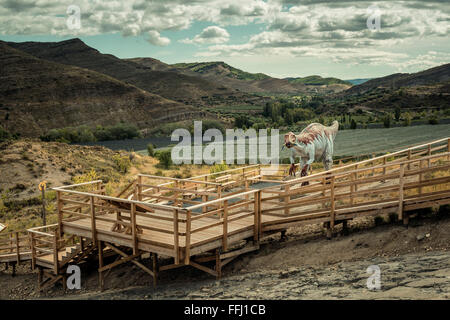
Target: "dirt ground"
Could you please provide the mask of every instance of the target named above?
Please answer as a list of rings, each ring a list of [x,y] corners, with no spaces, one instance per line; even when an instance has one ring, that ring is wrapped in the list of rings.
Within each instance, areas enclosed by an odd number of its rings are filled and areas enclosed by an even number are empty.
[[[341,235],[338,229],[333,240],[327,240],[320,225],[289,229],[286,241],[281,241],[278,233],[264,240],[259,251],[241,256],[226,266],[221,280],[217,280],[202,272],[189,267],[161,272],[157,288],[153,288],[151,277],[131,263],[113,269],[106,279],[105,292],[98,292],[98,277],[95,264],[82,267],[82,289],[64,292],[60,284],[44,293],[36,294],[37,274],[30,272],[29,263],[19,266],[16,277],[11,277],[11,268],[0,273],[0,299],[188,299],[373,299],[450,299],[450,217],[438,217],[434,214],[411,219],[409,228],[397,223],[385,223],[375,226],[373,218],[355,220],[349,224],[350,230],[349,235]],[[369,275],[366,270],[369,265],[379,265],[381,274],[381,289],[373,291],[367,290],[366,283]],[[151,265],[151,261],[143,260],[144,264]]]

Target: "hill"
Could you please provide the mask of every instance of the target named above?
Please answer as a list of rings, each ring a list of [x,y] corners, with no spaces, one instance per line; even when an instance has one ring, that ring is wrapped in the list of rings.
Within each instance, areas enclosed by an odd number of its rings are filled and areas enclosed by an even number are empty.
[[[343,80],[350,83],[353,85],[358,85],[368,81],[372,79],[373,78],[360,78],[356,79],[353,79]]]
[[[189,70],[197,73],[204,74],[213,74],[217,76],[225,76],[231,78],[248,81],[258,80],[262,80],[270,78],[269,76],[262,73],[249,73],[233,67],[229,65],[224,62],[219,61],[219,62],[188,63],[173,64],[173,67],[183,70]]]
[[[293,78],[285,78],[291,83],[301,83],[307,85],[325,85],[338,84],[351,85],[351,83],[350,82],[335,78],[331,77],[323,78],[320,76],[316,75],[312,75],[312,76]]]
[[[330,78],[324,79],[318,76],[314,76],[303,78],[290,78],[282,79],[271,77],[262,73],[249,73],[233,67],[221,61],[214,62],[180,63],[171,65],[184,73],[189,72],[189,74],[197,73],[202,77],[211,81],[216,81],[222,84],[235,89],[251,93],[259,93],[268,94],[277,93],[294,94],[338,92],[349,88],[351,84],[335,78]],[[300,79],[306,79],[303,81]]]
[[[163,64],[155,59],[123,60],[109,54],[103,54],[89,46],[79,39],[72,39],[67,41],[55,42],[31,42],[15,43],[9,42],[8,45],[28,53],[39,58],[63,64],[75,66],[95,71],[136,86],[144,90],[181,103],[193,105],[210,105],[251,103],[262,100],[258,97],[239,92],[207,80],[197,76],[189,75],[165,68]]]
[[[147,128],[162,122],[176,121],[203,115],[198,109],[169,100],[142,90],[134,86],[97,72],[43,60],[8,46],[4,42],[0,42],[0,59],[2,66],[2,71],[0,75],[0,126],[12,133],[23,136],[36,137],[54,128],[84,125],[94,126],[99,124],[104,125],[109,125],[121,122],[136,124],[139,128]]]
[[[345,91],[345,94],[361,94],[377,88],[398,89],[398,88],[407,87],[431,85],[450,81],[450,64],[446,64],[439,66],[415,73],[398,73],[378,78],[372,79],[361,84],[352,87]]]

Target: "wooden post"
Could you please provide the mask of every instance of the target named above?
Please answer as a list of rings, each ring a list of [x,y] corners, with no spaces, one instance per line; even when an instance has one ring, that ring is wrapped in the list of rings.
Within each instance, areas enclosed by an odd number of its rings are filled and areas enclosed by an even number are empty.
[[[152,253],[152,259],[153,269],[152,267],[153,275],[153,285],[155,288],[157,284],[158,268],[158,257],[157,253]]]
[[[131,205],[131,209],[130,214],[131,223],[132,231],[131,229],[132,237],[132,241],[133,255],[136,255],[138,252],[138,244],[137,233],[136,214],[136,206],[133,202]]]
[[[44,226],[47,225],[46,220],[46,216],[45,199],[45,188],[41,188],[42,205],[42,214],[43,224]]]
[[[430,156],[431,156],[431,144],[428,144],[428,150],[427,155]],[[428,168],[432,167],[431,166],[431,159],[428,159]]]
[[[21,264],[20,263],[20,251],[19,236],[19,232],[15,232],[16,241],[15,245],[16,243],[16,255],[17,265]]]
[[[357,192],[358,191],[358,187],[356,183],[354,186],[354,192]],[[355,172],[355,180],[358,180],[358,174],[359,173]],[[355,165],[355,170],[358,170],[358,165]]]
[[[262,237],[262,191],[260,190],[256,193],[258,193],[258,234],[259,232],[258,238],[258,242]]]
[[[355,172],[351,174],[351,179],[352,183],[350,187],[350,204],[352,204],[353,206],[354,201],[354,197],[353,193],[355,192],[356,186],[356,174]]]
[[[447,142],[447,152],[449,152],[450,153],[450,137]],[[450,154],[449,154],[447,158],[448,161],[450,161]]]
[[[228,250],[228,200],[225,200],[223,204],[223,242],[222,247],[223,245],[223,250],[226,251]]]
[[[62,209],[63,211],[63,203],[61,199],[61,192],[59,191],[57,191],[57,201],[58,219],[58,224],[59,236],[62,237],[62,233],[63,227],[62,225],[63,215]]]
[[[38,286],[39,290],[41,288],[41,284],[43,280],[43,268],[39,266],[38,267]]]
[[[284,197],[284,205],[287,206],[289,205],[290,199],[290,195],[288,195]],[[289,194],[290,188],[289,184],[288,186],[287,184],[284,189],[285,194]],[[289,208],[285,208],[284,213],[286,215],[288,215],[290,213],[290,209]]]
[[[58,253],[58,241],[59,239],[58,234],[58,230],[56,230],[54,231],[53,244],[53,250],[54,268],[54,272],[57,276],[59,274],[59,270]]]
[[[32,270],[34,270],[36,266],[36,254],[35,241],[34,234],[33,232],[29,232],[30,236],[31,252],[31,256],[32,260],[31,262],[32,266]]]
[[[385,166],[387,162],[387,158],[385,155],[383,158],[383,166],[384,164]],[[386,175],[386,167],[384,166],[383,169],[383,175]]]
[[[256,244],[259,240],[259,216],[258,212],[259,210],[258,205],[259,207],[259,201],[260,191],[255,193],[254,194],[254,235],[253,239]]]
[[[335,178],[334,174],[331,178],[330,187],[330,197],[331,201],[330,218],[330,228],[332,233],[335,223]]]
[[[220,184],[217,188],[218,198],[222,198],[222,187]],[[222,208],[222,204],[220,201],[218,204],[218,209]],[[219,214],[219,219],[220,217],[220,212]]]
[[[142,201],[142,176],[140,175],[138,175],[138,200],[141,201]]]
[[[245,182],[245,191],[248,191],[249,189],[249,182],[244,176]],[[248,193],[245,197],[245,200],[247,201],[249,200],[249,196]],[[249,210],[249,204],[246,205],[246,210]]]
[[[215,267],[217,275],[216,274],[216,279],[220,279],[221,277],[221,268],[222,270],[220,255],[220,250],[218,249],[216,249],[216,265]]]
[[[208,201],[207,196],[208,195],[202,195],[202,202],[205,203]],[[207,211],[207,206],[203,206],[202,209],[202,213],[206,213]]]
[[[411,149],[408,149],[408,160],[411,160]],[[409,161],[408,164],[408,170],[411,170],[411,165]]]
[[[97,241],[96,227],[95,214],[95,205],[94,201],[95,201],[93,196],[90,196],[90,207],[91,223],[92,239],[93,243],[96,243]]]
[[[100,291],[103,291],[104,287],[104,279],[103,272],[101,271],[104,265],[103,258],[103,245],[102,241],[97,241],[98,252],[99,260],[99,267],[98,271],[99,275],[99,287]]]
[[[185,264],[188,265],[189,265],[190,259],[190,249],[191,229],[191,212],[189,209],[186,213],[186,226],[185,245]]]
[[[178,218],[178,210],[174,210],[174,219],[173,223],[174,229],[174,258],[175,264],[179,264],[180,259],[179,254],[179,237]]]
[[[423,162],[421,159],[419,162],[420,171],[419,178],[419,184],[422,183],[423,179],[423,175],[422,171],[423,167]],[[421,185],[418,189],[418,194],[421,195],[422,193],[422,189]]]
[[[403,209],[404,189],[404,170],[405,172],[404,164],[401,164],[400,166],[399,181],[399,197],[398,216],[399,220],[402,220],[403,218]]]

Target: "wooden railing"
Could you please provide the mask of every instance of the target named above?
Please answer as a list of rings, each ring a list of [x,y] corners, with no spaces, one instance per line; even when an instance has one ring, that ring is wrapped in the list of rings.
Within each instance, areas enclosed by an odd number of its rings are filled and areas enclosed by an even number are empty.
[[[171,202],[174,206],[181,207],[188,205],[196,204],[207,201],[211,198],[221,198],[223,190],[222,184],[208,181],[199,181],[191,179],[181,179],[149,175],[139,174],[137,178],[137,182],[135,186],[135,192],[133,198],[135,200],[147,202],[153,201],[156,202]],[[161,180],[166,181],[163,183],[157,183],[154,181],[159,181]]]
[[[423,201],[450,198],[450,152],[442,153],[449,145],[435,145],[445,139],[388,155],[337,168],[329,171],[287,181],[266,180],[277,183],[273,186],[257,190],[250,190],[249,183],[264,181],[265,170],[270,170],[269,166],[256,165],[185,179],[180,179],[146,175],[140,175],[133,181],[116,197],[106,196],[101,181],[56,188],[58,212],[58,227],[50,231],[35,230],[32,243],[56,244],[59,249],[59,239],[63,239],[62,230],[72,222],[85,218],[83,226],[89,225],[89,236],[95,244],[100,237],[115,240],[118,244],[132,247],[135,256],[142,248],[161,249],[163,253],[175,257],[175,264],[189,264],[191,255],[196,254],[200,242],[192,240],[205,230],[212,235],[217,233],[221,238],[221,248],[228,250],[233,222],[251,217],[252,223],[247,224],[250,231],[253,227],[254,238],[259,239],[263,228],[276,229],[290,223],[304,223],[328,222],[332,228],[337,221],[371,212],[397,213],[401,219],[404,211],[420,206]],[[224,180],[241,178],[243,188],[224,193]],[[159,247],[152,235],[173,236],[173,243]],[[33,256],[48,253],[48,247],[39,244]],[[262,216],[272,217],[262,226]],[[206,241],[218,241],[212,236]],[[112,227],[105,230],[105,222]],[[186,194],[193,195],[190,199]]]
[[[361,161],[356,163],[344,164],[327,171],[323,171],[312,174],[308,177],[320,177],[335,173],[358,169],[368,167],[373,167],[377,165],[384,165],[388,163],[400,162],[405,160],[409,160],[438,153],[439,152],[450,152],[450,137],[437,140],[415,146],[395,152],[386,154]],[[257,177],[249,180],[257,182],[285,183],[289,184],[293,181],[304,181],[303,177],[299,177],[286,181],[281,181],[278,176],[271,177],[268,175],[265,177]],[[286,174],[285,168],[282,174]],[[279,168],[283,168],[281,164]]]
[[[4,233],[0,234],[0,257],[4,255],[12,258],[11,255],[14,255],[14,259],[16,263],[20,263],[23,258],[21,255],[25,254],[30,252],[30,245],[28,237],[26,232],[21,231],[19,232],[14,232]]]
[[[45,226],[32,228],[27,230],[29,234],[31,246],[32,258],[32,268],[35,269],[37,259],[43,256],[47,256],[52,255],[53,263],[50,260],[48,267],[51,267],[56,274],[59,270],[57,260],[58,262],[58,245],[59,233],[57,224],[53,224]]]
[[[228,248],[229,229],[230,223],[253,216],[253,223],[248,226],[254,229],[254,237],[259,237],[260,205],[259,191],[253,190],[218,198],[205,202],[197,203],[185,208],[173,205],[164,205],[135,200],[123,199],[73,190],[67,188],[52,188],[57,192],[59,219],[62,227],[80,219],[89,219],[91,236],[94,242],[98,240],[99,234],[116,237],[121,243],[131,247],[136,254],[139,250],[139,246],[153,240],[141,236],[144,230],[154,231],[171,235],[173,239],[172,255],[175,259],[175,263],[179,265],[183,252],[185,261],[189,264],[192,235],[205,230],[209,230],[221,226],[224,251]],[[148,223],[149,220],[142,220],[138,221],[137,217],[149,218],[164,221],[171,221],[172,228],[162,227],[155,223]],[[101,221],[110,223],[114,226],[111,230],[99,229],[96,225]],[[48,233],[47,238],[58,239],[58,230],[54,230],[54,234]],[[180,251],[182,244],[180,238],[184,238],[185,252]],[[164,189],[159,186],[149,186],[142,183],[141,187],[157,188]],[[221,184],[209,183],[207,185],[216,186]],[[142,197],[147,194],[143,190]],[[202,180],[199,184],[206,184]],[[180,183],[179,179],[174,181]],[[43,232],[35,229],[34,231]]]
[[[252,190],[221,198],[204,203],[188,207],[186,214],[186,241],[185,264],[189,264],[191,254],[190,250],[191,246],[191,236],[198,232],[218,227],[222,227],[222,249],[227,252],[228,248],[229,230],[230,223],[250,217],[253,217],[253,224],[252,222],[254,240],[259,240],[260,210],[260,199],[258,190]],[[218,207],[217,208],[198,215],[193,216],[192,213],[196,210],[203,209],[212,206]],[[195,228],[192,228],[193,221],[202,222],[208,218],[208,221]],[[214,217],[216,221],[210,222]]]
[[[280,223],[286,222],[315,220],[320,221],[329,221],[332,228],[337,220],[346,218],[356,212],[364,215],[364,211],[371,212],[387,213],[394,212],[398,214],[399,219],[403,218],[404,209],[410,210],[420,207],[420,202],[429,199],[450,197],[450,152],[449,152],[408,160],[398,160],[384,164],[338,172],[331,172],[326,175],[313,175],[290,181],[277,186],[262,189],[262,214],[280,217]],[[413,201],[416,205],[412,205]]]

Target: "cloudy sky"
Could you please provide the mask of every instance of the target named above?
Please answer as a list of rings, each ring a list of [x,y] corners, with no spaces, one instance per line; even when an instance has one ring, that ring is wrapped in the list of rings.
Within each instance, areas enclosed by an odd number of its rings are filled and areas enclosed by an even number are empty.
[[[121,58],[138,57],[154,57],[167,63],[205,61],[224,61],[234,66],[250,72],[260,72],[279,77],[312,75],[333,76],[344,79],[376,77],[398,72],[414,72],[441,64],[450,62],[450,0],[377,1],[305,0],[153,0],[149,1],[137,0],[118,1],[100,0],[0,0],[0,39],[8,41],[58,41],[77,37],[104,53],[111,53]]]

